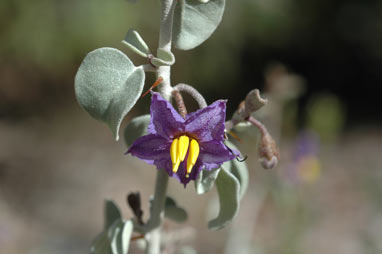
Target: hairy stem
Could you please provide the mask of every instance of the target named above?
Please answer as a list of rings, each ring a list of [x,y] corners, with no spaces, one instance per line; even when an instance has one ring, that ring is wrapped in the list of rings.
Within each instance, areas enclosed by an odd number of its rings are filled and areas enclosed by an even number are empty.
[[[140,66],[145,72],[156,72],[157,70],[153,65],[149,64],[145,64]]]
[[[160,254],[160,227],[162,220],[164,216],[164,205],[167,189],[168,181],[168,177],[167,173],[163,170],[158,170],[157,175],[154,195],[152,203],[152,208],[150,218],[148,222],[147,227],[152,228],[152,230],[148,233],[147,242],[146,254]]]
[[[152,203],[152,208],[149,221],[147,226],[152,229],[147,236],[147,247],[145,253],[148,254],[160,254],[160,228],[164,213],[164,204],[167,190],[168,180],[168,174],[163,170],[158,170],[156,180],[154,197]],[[161,0],[161,12],[160,29],[158,49],[169,51],[171,51],[172,32],[174,11],[176,0]],[[171,68],[170,66],[160,66],[156,72],[157,78],[161,77],[164,79],[158,88],[160,93],[166,100],[170,100],[172,89],[170,80]]]
[[[174,10],[177,0],[161,0],[161,12],[160,31],[158,49],[166,50],[167,51],[171,51],[172,33]],[[157,77],[161,76],[163,79],[163,81],[159,87],[159,91],[165,99],[170,100],[171,96],[172,89],[170,80],[171,66],[159,66],[157,73]]]
[[[181,83],[174,86],[174,90],[179,90],[177,91],[185,92],[191,95],[195,100],[198,104],[200,108],[204,108],[207,107],[207,104],[204,98],[196,89],[189,85],[182,83]]]

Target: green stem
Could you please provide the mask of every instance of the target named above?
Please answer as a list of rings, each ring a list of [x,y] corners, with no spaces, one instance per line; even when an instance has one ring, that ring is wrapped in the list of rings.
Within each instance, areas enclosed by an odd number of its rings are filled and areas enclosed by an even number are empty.
[[[174,14],[174,9],[176,4],[176,0],[161,0],[161,16],[160,29],[158,49],[169,51],[171,51],[172,37],[173,18]],[[159,87],[159,91],[165,99],[170,100],[171,96],[172,89],[170,79],[171,70],[171,66],[162,66],[158,68],[157,75],[157,79],[160,75],[163,79],[163,81]]]
[[[164,215],[164,204],[166,196],[168,181],[168,175],[163,168],[157,171],[157,175],[155,187],[155,191],[152,203],[152,207],[150,217],[147,226],[150,230],[147,236],[147,245],[145,253],[148,254],[160,254],[160,228]],[[176,4],[176,0],[161,0],[161,16],[159,40],[158,49],[169,51],[171,51],[172,33],[174,10]],[[160,66],[157,71],[157,77],[162,77],[163,81],[159,86],[159,91],[166,100],[171,100],[171,93],[173,89],[170,82],[171,66]]]
[[[162,220],[164,216],[164,204],[166,196],[167,189],[168,183],[168,176],[165,171],[161,169],[157,171],[157,175],[154,195],[152,203],[152,208],[150,218],[147,227],[153,229],[149,233],[147,239],[148,244],[146,250],[146,254],[160,254],[160,228]]]

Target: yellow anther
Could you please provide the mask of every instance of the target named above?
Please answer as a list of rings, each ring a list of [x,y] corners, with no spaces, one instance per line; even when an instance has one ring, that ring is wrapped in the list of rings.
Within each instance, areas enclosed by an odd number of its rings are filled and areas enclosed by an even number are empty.
[[[179,153],[179,157],[181,162],[184,161],[185,157],[186,156],[189,145],[189,137],[185,135],[184,135],[180,137],[179,138],[177,153],[178,155]]]
[[[181,162],[184,161],[189,145],[189,137],[185,135],[182,136],[174,139],[171,145],[170,150],[170,155],[172,163],[173,169],[171,170],[175,173],[176,173],[179,167]]]
[[[178,144],[179,138],[175,138],[172,143],[170,149],[170,153],[173,169],[174,174],[176,172],[178,168],[180,163],[179,154],[178,152],[177,154]]]
[[[189,153],[187,161],[187,166],[186,177],[189,177],[190,172],[191,174],[192,169],[196,162],[199,155],[200,149],[198,142],[194,139],[192,139],[190,143]]]
[[[178,170],[180,164],[180,160],[178,161],[174,164],[173,165],[173,170],[172,168],[173,173],[176,173]]]
[[[178,148],[178,144],[179,138],[177,138],[173,140],[170,148],[170,153],[172,165],[173,167],[176,163],[177,159],[179,156],[179,155],[176,151]]]

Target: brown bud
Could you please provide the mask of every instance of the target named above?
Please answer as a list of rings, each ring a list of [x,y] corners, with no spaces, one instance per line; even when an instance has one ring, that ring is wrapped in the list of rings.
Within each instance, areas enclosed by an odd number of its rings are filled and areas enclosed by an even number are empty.
[[[259,146],[259,159],[264,169],[271,169],[275,167],[278,163],[279,159],[279,154],[278,149],[275,142],[272,137],[268,133],[264,133],[261,138],[261,140]]]
[[[127,202],[137,219],[139,224],[141,225],[145,224],[143,222],[143,212],[141,208],[141,204],[140,193],[138,192],[132,192],[128,194],[127,198]]]

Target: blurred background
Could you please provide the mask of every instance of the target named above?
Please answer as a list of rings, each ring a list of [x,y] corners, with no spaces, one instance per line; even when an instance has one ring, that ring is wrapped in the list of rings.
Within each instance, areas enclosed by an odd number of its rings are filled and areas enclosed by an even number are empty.
[[[282,160],[275,170],[263,170],[257,160],[256,149],[257,135],[255,129],[235,130],[241,140],[236,143],[249,158],[250,186],[238,216],[232,225],[218,232],[210,232],[205,225],[216,213],[216,198],[215,190],[203,196],[197,196],[191,184],[186,190],[174,180],[170,181],[169,192],[189,213],[189,220],[182,226],[166,221],[165,232],[178,232],[185,237],[173,241],[173,253],[179,253],[179,245],[193,246],[195,253],[347,253],[382,253],[382,162],[380,155],[382,139],[380,110],[382,103],[377,89],[382,79],[382,1],[358,0],[228,0],[223,21],[210,39],[194,50],[185,52],[174,50],[176,61],[172,73],[172,83],[186,82],[194,86],[204,95],[209,103],[221,98],[228,99],[228,118],[232,115],[238,104],[250,90],[258,87],[271,102],[256,115],[267,125],[279,144]],[[73,85],[76,71],[86,54],[96,48],[107,46],[120,48],[138,65],[146,62],[125,49],[121,42],[129,28],[136,28],[154,52],[158,39],[159,1],[139,1],[134,5],[122,0],[65,0],[1,0],[0,5],[0,245],[3,253],[88,253],[91,240],[103,229],[103,198],[112,198],[119,204],[126,218],[132,215],[126,204],[126,193],[140,190],[147,219],[147,202],[152,192],[155,174],[153,168],[130,156],[123,156],[126,147],[123,141],[115,142],[107,126],[94,120],[79,107],[75,99]],[[140,101],[126,119],[148,112],[150,97]],[[147,74],[147,89],[154,81],[154,75]],[[133,253],[141,253],[133,245]]]

